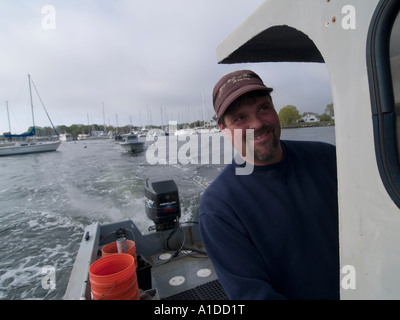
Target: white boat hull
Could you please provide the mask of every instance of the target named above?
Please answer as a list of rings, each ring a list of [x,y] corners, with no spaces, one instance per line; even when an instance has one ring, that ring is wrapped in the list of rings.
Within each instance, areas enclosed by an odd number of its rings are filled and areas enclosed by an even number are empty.
[[[36,153],[45,152],[56,151],[59,146],[61,142],[62,141],[56,141],[54,142],[41,142],[21,144],[18,144],[11,146],[0,147],[0,156],[18,155],[23,154]]]
[[[144,149],[144,142],[137,142],[135,143],[120,143],[121,146],[124,151],[129,152],[136,152],[143,151]]]
[[[64,142],[71,141],[73,140],[73,137],[71,135],[67,134],[60,134],[60,137],[59,135],[60,140]]]
[[[123,142],[119,142],[123,150],[127,152],[138,152],[144,150],[144,143],[145,143],[142,139],[141,140],[137,134],[125,134],[121,137],[123,137]]]

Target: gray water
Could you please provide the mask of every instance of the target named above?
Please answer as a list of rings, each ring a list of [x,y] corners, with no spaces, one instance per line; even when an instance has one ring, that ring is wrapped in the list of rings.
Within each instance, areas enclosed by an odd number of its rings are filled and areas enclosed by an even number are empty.
[[[124,153],[114,140],[87,140],[83,141],[63,142],[56,152],[5,157],[0,157],[0,222],[0,299],[62,299],[65,292],[69,277],[85,226],[94,222],[107,223],[128,219],[132,219],[144,234],[153,223],[146,216],[144,206],[144,185],[147,178],[159,175],[173,177],[178,186],[181,204],[182,221],[190,220],[196,212],[202,193],[206,187],[224,167],[223,161],[219,164],[183,164],[178,161],[176,164],[150,165],[146,157],[146,150],[138,154]],[[282,139],[293,140],[318,140],[335,144],[334,127],[282,130]],[[52,266],[56,272],[56,289],[46,289],[42,287],[42,280],[45,275],[44,268]]]

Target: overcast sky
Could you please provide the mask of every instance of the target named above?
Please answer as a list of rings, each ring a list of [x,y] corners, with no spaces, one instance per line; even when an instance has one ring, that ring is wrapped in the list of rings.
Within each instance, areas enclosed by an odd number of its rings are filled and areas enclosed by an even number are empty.
[[[115,125],[144,125],[150,122],[157,125],[173,120],[180,122],[190,122],[214,115],[211,95],[212,89],[222,75],[238,69],[251,69],[259,74],[267,85],[274,88],[273,98],[277,111],[289,104],[295,105],[301,113],[309,111],[323,113],[326,105],[332,102],[327,69],[324,64],[271,63],[222,65],[217,64],[216,47],[237,27],[262,4],[261,0],[69,0],[0,0],[0,133],[9,131],[6,100],[8,104],[12,133],[24,132],[32,124],[27,73],[29,73],[54,124],[61,125],[103,123],[103,105],[106,124]],[[50,125],[33,88],[36,126]],[[42,13],[42,8],[50,4],[55,10],[55,29],[49,29],[48,12]]]

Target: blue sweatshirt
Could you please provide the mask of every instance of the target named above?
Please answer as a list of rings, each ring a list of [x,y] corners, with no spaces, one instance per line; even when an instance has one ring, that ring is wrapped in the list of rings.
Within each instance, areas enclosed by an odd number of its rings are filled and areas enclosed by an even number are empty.
[[[207,189],[203,195],[199,209],[199,219],[202,238],[207,252],[227,295],[231,299],[339,299],[339,253],[336,156],[335,146],[319,142],[281,141],[285,157],[281,162],[266,166],[255,166],[252,175],[235,175],[235,169],[238,165],[234,162],[226,167]]]

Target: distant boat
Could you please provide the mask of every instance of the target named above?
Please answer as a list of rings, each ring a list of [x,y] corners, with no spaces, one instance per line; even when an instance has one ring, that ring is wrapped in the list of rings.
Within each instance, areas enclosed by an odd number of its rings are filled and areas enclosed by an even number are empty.
[[[211,128],[209,131],[209,133],[219,133],[222,131],[218,128]]]
[[[166,135],[164,131],[161,129],[160,129],[154,128],[156,129],[152,129],[148,131],[147,136],[149,137],[164,136]]]
[[[123,140],[124,141],[120,142],[120,145],[124,151],[131,152],[138,152],[143,150],[144,148],[144,144],[145,142],[143,140],[139,139],[139,135],[137,134],[129,133],[131,134],[126,134],[122,135]]]
[[[91,139],[91,136],[88,134],[78,134],[77,139],[78,140],[86,140]]]
[[[137,134],[139,135],[139,138],[147,137],[148,132],[149,130],[145,128],[142,128],[142,130],[141,128]]]
[[[97,139],[110,139],[111,134],[110,136],[107,132],[104,132],[100,133],[97,137]]]
[[[71,135],[68,133],[62,133],[64,134],[60,134],[60,137],[59,135],[60,140],[64,142],[68,141],[72,141],[73,139],[72,135]]]
[[[186,129],[182,129],[175,131],[175,134],[176,136],[181,135],[192,135],[197,134],[196,130],[195,129],[187,128]]]
[[[3,135],[7,139],[19,139],[23,138],[28,139],[32,137],[34,138],[33,140],[23,141],[19,141],[14,143],[10,145],[10,143],[0,145],[0,156],[4,156],[25,154],[34,153],[56,151],[59,146],[61,142],[60,140],[52,141],[42,141],[38,142],[36,138],[36,133],[34,117],[32,96],[31,83],[31,78],[28,73],[29,88],[31,105],[33,126],[29,132],[21,134],[13,134],[9,133]],[[58,137],[58,135],[53,125],[53,127]],[[50,123],[51,121],[49,117]]]

